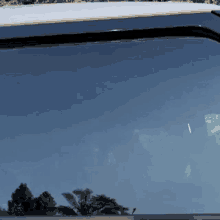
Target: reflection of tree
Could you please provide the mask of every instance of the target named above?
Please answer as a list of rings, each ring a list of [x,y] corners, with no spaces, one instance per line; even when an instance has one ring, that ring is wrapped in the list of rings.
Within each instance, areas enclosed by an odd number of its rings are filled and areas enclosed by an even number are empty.
[[[49,215],[51,216],[55,214],[56,212],[56,203],[54,199],[48,191],[45,191],[38,197],[34,199],[34,208],[35,214],[42,215]]]
[[[69,193],[64,193],[62,194],[67,200],[70,204],[78,213],[79,214],[84,216],[93,215],[120,215],[118,214],[124,215],[128,215],[127,211],[129,210],[129,209],[122,206],[117,203],[115,199],[110,198],[102,194],[103,195],[92,196],[91,198],[91,195],[93,191],[87,188],[87,189],[83,190],[81,189],[75,190],[74,189],[73,194]],[[75,196],[78,197],[78,202],[76,201]]]
[[[136,208],[134,208],[132,212],[132,216],[136,210]]]
[[[62,194],[67,200],[70,204],[76,211],[79,215],[85,215],[83,216],[91,215],[91,206],[89,202],[90,201],[90,197],[93,191],[87,188],[88,189],[82,190],[78,189],[73,191],[73,194],[69,193],[64,193]],[[75,197],[78,197],[78,201],[76,201]]]
[[[74,216],[78,214],[72,209],[72,208],[64,206],[58,206],[57,208],[57,212],[61,214],[63,215],[61,216]]]
[[[102,195],[95,196],[93,197],[91,203],[92,201],[93,210],[95,213],[96,211],[98,215],[103,214],[119,214],[118,212],[120,209],[119,205],[116,203],[115,199],[112,199],[102,194]]]
[[[20,185],[11,196],[12,200],[8,201],[9,213],[12,215],[20,216],[24,216],[26,213],[29,214],[31,210],[32,212],[33,210],[33,205],[34,205],[32,201],[33,201],[34,197],[27,185],[22,183]]]
[[[56,206],[56,203],[54,199],[48,191],[43,192],[39,196],[35,198],[26,184],[21,183],[20,185],[11,196],[12,200],[8,201],[8,211],[0,209],[0,215],[5,216],[3,215],[25,216],[29,215],[54,216],[57,212],[65,216],[70,216],[81,215],[85,216],[98,215],[129,215],[127,212],[129,209],[118,204],[115,199],[108,197],[103,194],[94,196],[91,196],[93,192],[92,190],[87,188],[83,190],[81,189],[74,190],[72,193],[64,193],[62,194],[67,200],[70,203],[71,207],[61,206]],[[78,200],[75,199],[78,198]]]
[[[11,215],[21,216],[28,215],[53,215],[55,214],[57,210],[56,205],[54,198],[50,195],[50,193],[46,191],[42,193],[39,197],[35,198],[31,192],[27,185],[22,183],[15,191],[12,195],[12,200],[8,201],[8,213]]]

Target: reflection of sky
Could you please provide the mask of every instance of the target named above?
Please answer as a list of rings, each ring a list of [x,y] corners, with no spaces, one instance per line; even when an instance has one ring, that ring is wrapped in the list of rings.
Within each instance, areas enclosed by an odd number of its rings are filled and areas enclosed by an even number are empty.
[[[0,190],[0,204],[6,204],[14,190],[23,182],[27,183],[35,197],[47,189],[52,194],[58,204],[68,205],[61,193],[70,192],[77,188],[91,188],[95,194],[105,194],[116,199],[122,205],[137,209],[137,213],[175,213],[198,212],[217,212],[219,205],[219,185],[220,179],[216,172],[219,165],[219,140],[217,136],[219,123],[217,116],[219,109],[218,99],[219,79],[219,49],[214,42],[203,40],[174,40],[163,40],[143,42],[124,43],[123,47],[126,53],[119,49],[120,43],[103,45],[103,51],[97,52],[99,46],[78,46],[72,49],[59,48],[59,57],[55,49],[45,49],[44,54],[40,49],[19,51],[21,59],[27,59],[28,66],[22,75],[12,74],[23,66],[13,56],[18,52],[14,51],[4,53],[3,69],[6,74],[0,73],[0,94],[4,94],[0,110],[0,146],[3,153],[0,156],[1,165],[0,170],[1,185]],[[39,64],[31,59],[37,55],[45,70],[40,76]],[[16,65],[8,66],[8,58],[15,60]],[[35,55],[28,55],[28,51]]]
[[[205,120],[207,124],[207,130],[209,135],[217,135],[219,133],[220,127],[219,115],[217,114],[208,114],[207,116],[206,114]]]

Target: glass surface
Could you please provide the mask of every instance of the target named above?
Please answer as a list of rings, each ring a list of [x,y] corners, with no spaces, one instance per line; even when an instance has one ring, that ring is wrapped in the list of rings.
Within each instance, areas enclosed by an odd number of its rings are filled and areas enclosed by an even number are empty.
[[[220,53],[220,44],[207,39],[183,38],[155,39],[79,44],[69,44],[48,48],[39,47],[18,49],[0,50],[1,69],[0,74],[0,92],[1,96],[0,115],[0,159],[1,163],[0,170],[1,188],[0,206],[5,208],[11,194],[21,182],[27,183],[35,197],[47,189],[53,196],[59,205],[69,205],[61,194],[78,188],[91,188],[95,194],[105,194],[116,199],[121,204],[132,209],[137,208],[136,214],[145,214],[208,212],[218,212],[220,204],[220,189],[219,164],[220,142],[219,135],[220,125],[219,121],[220,107]]]

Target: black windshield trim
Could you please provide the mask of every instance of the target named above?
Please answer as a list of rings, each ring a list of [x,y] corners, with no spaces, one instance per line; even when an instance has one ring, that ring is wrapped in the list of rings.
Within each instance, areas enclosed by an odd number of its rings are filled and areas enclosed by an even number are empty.
[[[211,11],[211,13],[219,17],[220,17],[220,10],[215,10]]]
[[[186,37],[207,38],[213,40],[220,43],[220,34],[217,33],[207,28],[190,26],[191,27],[183,27],[161,28],[157,28],[145,30],[120,31],[116,31],[95,33],[87,33],[70,35],[66,34],[66,35],[43,36],[23,38],[0,39],[0,49],[9,49],[14,48],[33,47],[38,46],[45,47],[51,47],[69,43],[74,43],[78,44],[92,42],[104,42],[120,40],[131,40],[143,38],[166,38],[175,37],[177,38],[182,37]]]

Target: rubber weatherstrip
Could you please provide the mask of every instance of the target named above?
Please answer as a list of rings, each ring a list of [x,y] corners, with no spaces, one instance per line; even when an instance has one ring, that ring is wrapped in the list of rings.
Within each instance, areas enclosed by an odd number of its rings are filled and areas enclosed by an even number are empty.
[[[218,16],[219,18],[220,16],[220,10],[214,10],[210,12]]]
[[[57,46],[63,44],[74,43],[78,44],[90,42],[101,42],[123,40],[133,40],[142,38],[175,38],[186,37],[207,38],[213,40],[220,43],[220,34],[217,33],[207,28],[196,26],[186,26],[182,27],[160,28],[147,29],[145,30],[118,31],[114,31],[97,33],[88,33],[69,35],[64,35],[42,36],[38,37],[18,38],[4,39],[0,40],[0,49],[20,48],[25,47],[33,47],[37,46],[44,47],[50,47]]]

